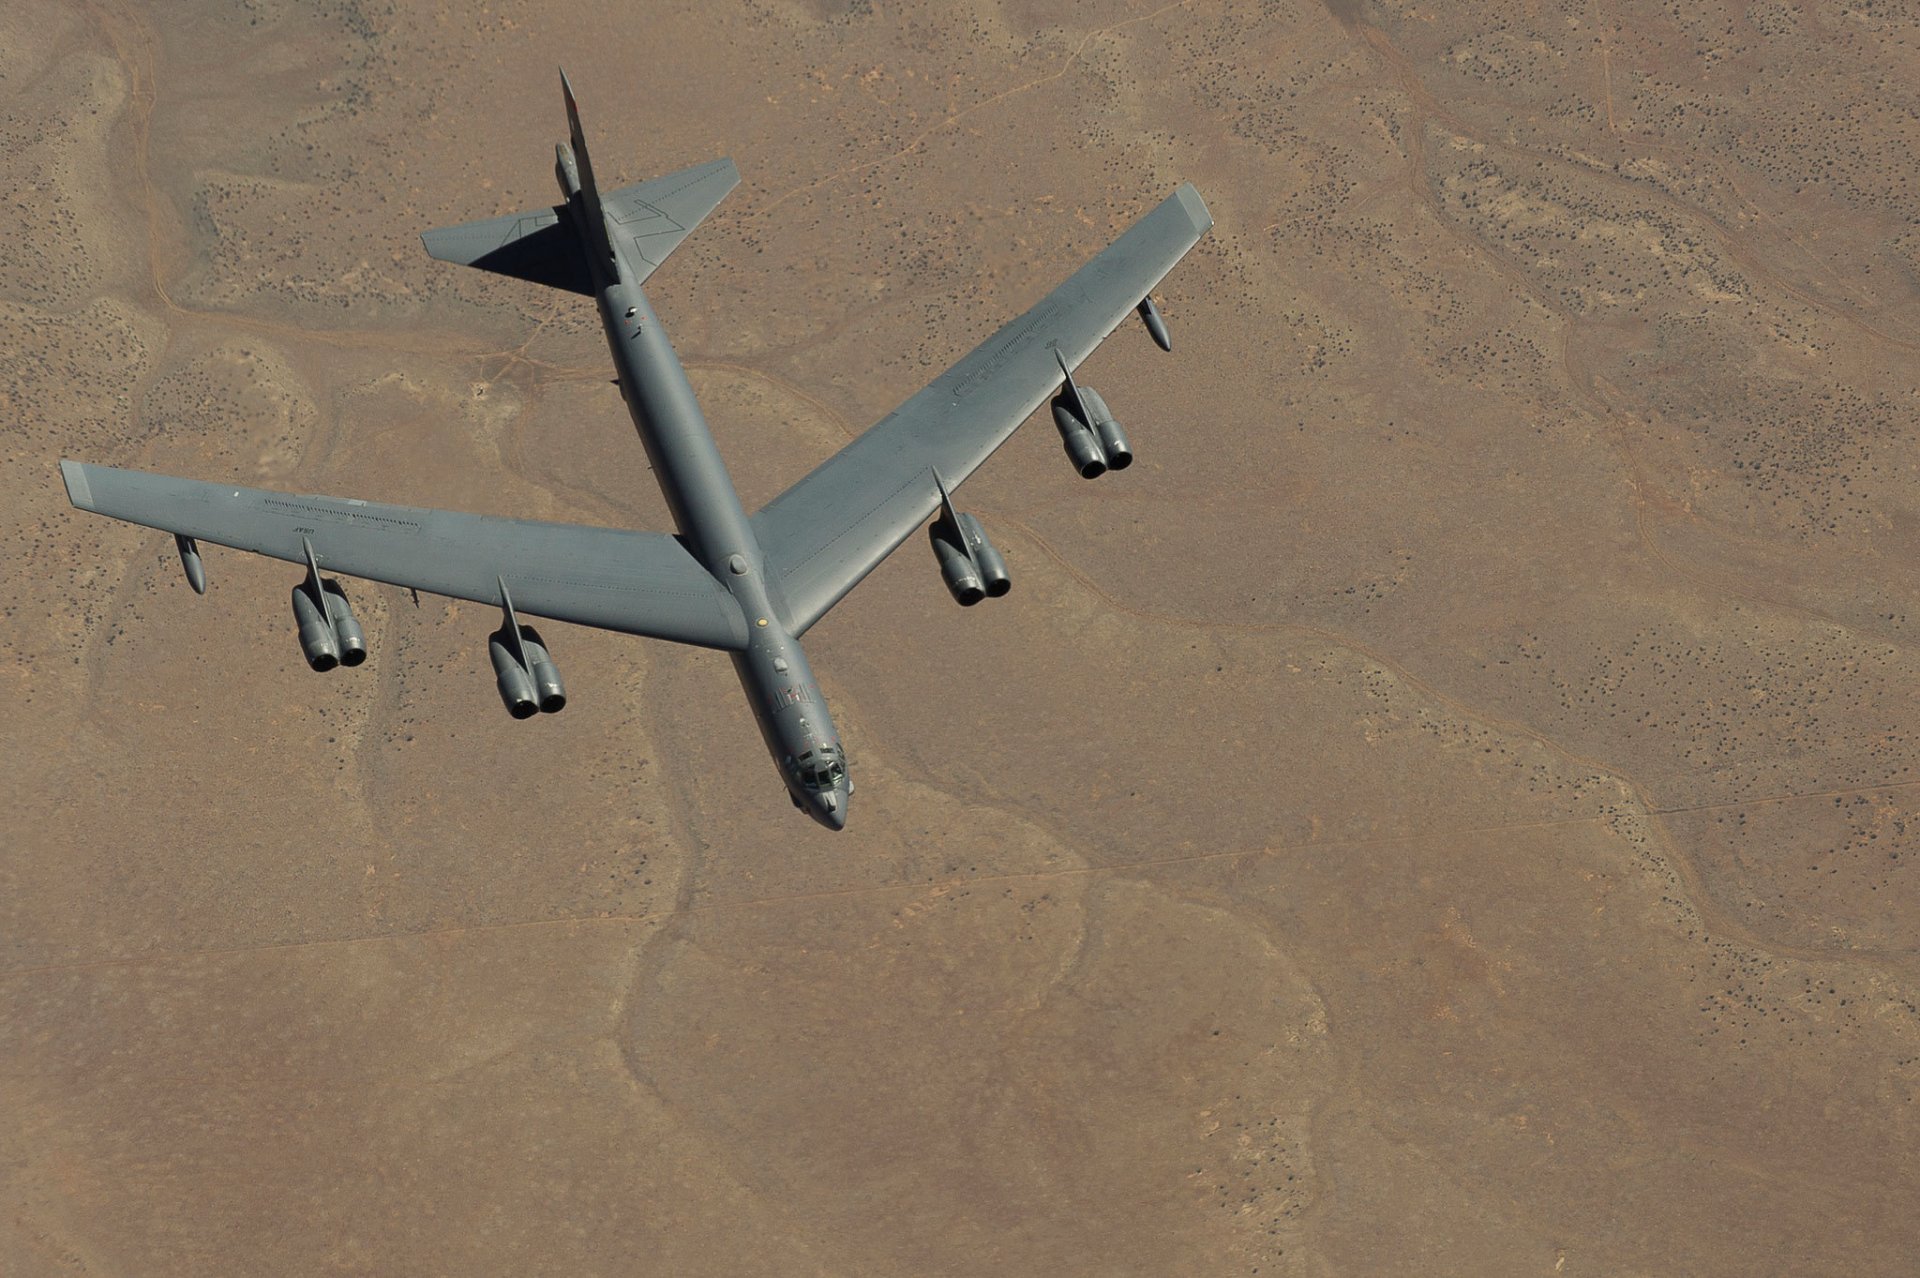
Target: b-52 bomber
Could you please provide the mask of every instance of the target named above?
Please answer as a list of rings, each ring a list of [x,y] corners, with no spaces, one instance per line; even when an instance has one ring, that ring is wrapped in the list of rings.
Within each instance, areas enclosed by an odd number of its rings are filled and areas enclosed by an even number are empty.
[[[678,534],[526,521],[244,488],[71,461],[60,464],[74,506],[174,534],[190,587],[206,591],[201,541],[258,553],[305,568],[291,601],[303,655],[315,671],[362,663],[367,643],[337,573],[499,607],[503,622],[488,644],[501,698],[516,719],[563,708],[567,693],[545,639],[521,617],[542,618],[727,651],[793,804],[830,829],[844,828],[853,786],[845,753],[799,639],[924,522],[945,586],[962,606],[1009,591],[1008,568],[976,518],[955,508],[952,492],[1048,398],[1067,453],[1082,477],[1125,468],[1134,458],[1128,438],[1099,394],[1075,381],[1074,369],[1133,311],[1163,351],[1172,344],[1150,292],[1213,223],[1198,190],[1186,183],[1049,295],[751,517],[744,510],[683,369],[641,285],[740,179],[726,158],[603,194],[596,184],[572,90],[561,75],[571,141],[556,146],[560,205],[426,232],[423,243],[431,256],[595,298],[623,396],[678,528]]]

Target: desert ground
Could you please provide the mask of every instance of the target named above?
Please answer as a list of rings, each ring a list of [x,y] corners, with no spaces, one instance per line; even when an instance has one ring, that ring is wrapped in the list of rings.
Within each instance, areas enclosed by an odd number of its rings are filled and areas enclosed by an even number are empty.
[[[1327,0],[550,3],[24,0],[0,8],[0,516],[5,832],[0,843],[0,1269],[11,1275],[405,1274],[1912,1275],[1920,1259],[1920,195],[1920,10],[1894,0]],[[915,537],[807,638],[860,788],[839,836],[791,810],[723,656],[548,625],[573,705],[522,724],[501,710],[485,655],[490,609],[362,585],[369,664],[316,676],[299,659],[282,565],[208,547],[209,595],[188,589],[168,537],[70,509],[61,457],[300,491],[574,522],[669,526],[586,301],[428,260],[420,230],[551,203],[563,63],[608,187],[730,154],[745,180],[649,284],[751,510],[1042,295],[1182,180],[1198,183],[1218,224],[1160,289],[1174,354],[1128,323],[1081,369],[1133,431],[1139,463],[1084,483],[1042,417],[961,490],[1012,562],[1013,594],[961,611]]]

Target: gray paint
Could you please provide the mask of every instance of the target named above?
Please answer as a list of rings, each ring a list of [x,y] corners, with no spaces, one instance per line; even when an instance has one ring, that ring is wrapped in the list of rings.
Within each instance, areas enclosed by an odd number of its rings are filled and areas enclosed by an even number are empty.
[[[497,576],[512,581],[518,606],[532,615],[713,648],[734,649],[746,641],[747,625],[736,604],[675,537],[665,534],[510,519],[245,488],[63,460],[70,500],[77,507],[216,544],[247,550],[306,566],[303,541],[310,539],[323,570],[497,606]]]
[[[758,513],[753,522],[792,610],[785,620],[801,635],[935,511],[940,497],[931,473],[936,469],[950,488],[959,486],[1062,382],[1062,367],[1077,367],[1212,224],[1196,188],[1187,183],[1028,312],[1016,319]]]
[[[995,595],[1005,593],[1005,567],[976,521],[955,511],[946,494],[975,470],[1136,306],[1158,345],[1171,345],[1146,295],[1212,223],[1193,186],[1182,186],[1060,287],[751,518],[745,513],[683,368],[640,285],[739,179],[731,161],[721,160],[600,196],[570,89],[563,78],[571,142],[558,147],[559,206],[427,232],[423,239],[431,255],[594,297],[624,398],[675,520],[678,535],[544,523],[257,490],[64,461],[62,472],[74,506],[176,533],[191,584],[205,588],[196,540],[234,547],[325,570],[500,606],[513,634],[489,648],[507,701],[558,674],[544,647],[520,631],[517,612],[728,651],[769,751],[795,804],[832,829],[845,825],[852,788],[838,736],[798,638],[936,511],[959,555],[996,571]]]
[[[190,586],[198,594],[204,595],[208,586],[203,563],[196,543],[192,537],[175,534],[176,547],[181,558],[184,571]]]

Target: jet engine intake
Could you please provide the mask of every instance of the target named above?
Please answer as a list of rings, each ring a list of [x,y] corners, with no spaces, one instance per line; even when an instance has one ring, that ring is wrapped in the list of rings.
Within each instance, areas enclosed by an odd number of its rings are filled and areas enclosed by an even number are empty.
[[[1052,412],[1068,456],[1081,476],[1088,479],[1096,478],[1108,469],[1108,462],[1100,442],[1087,422],[1081,418],[1078,404],[1072,395],[1063,391],[1052,400]]]
[[[1011,579],[1004,558],[991,542],[978,520],[972,514],[962,513],[957,517],[966,549],[973,561],[987,596],[997,598],[1005,596],[1011,590]]]
[[[929,538],[945,584],[955,601],[963,606],[971,607],[987,596],[987,589],[980,572],[962,542],[964,535],[949,527],[945,519],[938,519],[929,527]]]
[[[1091,389],[1082,387],[1081,392],[1082,401],[1092,418],[1092,428],[1097,437],[1109,469],[1119,472],[1132,464],[1133,456],[1128,439],[1101,396]]]

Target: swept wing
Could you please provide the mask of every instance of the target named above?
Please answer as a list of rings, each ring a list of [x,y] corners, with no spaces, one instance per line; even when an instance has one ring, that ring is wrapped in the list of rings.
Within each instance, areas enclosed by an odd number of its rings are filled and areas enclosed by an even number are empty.
[[[942,499],[935,475],[951,490],[975,470],[1062,382],[1061,361],[1074,368],[1127,316],[1213,223],[1198,190],[1186,183],[1023,316],[1014,320],[922,390],[753,516],[753,526],[788,608],[784,621],[795,634],[803,633],[934,512]]]
[[[74,506],[157,529],[305,565],[304,540],[311,543],[322,570],[487,604],[501,603],[498,581],[504,579],[519,613],[723,650],[744,648],[748,630],[737,604],[676,539],[668,534],[510,519],[237,487],[63,460],[62,471]]]

